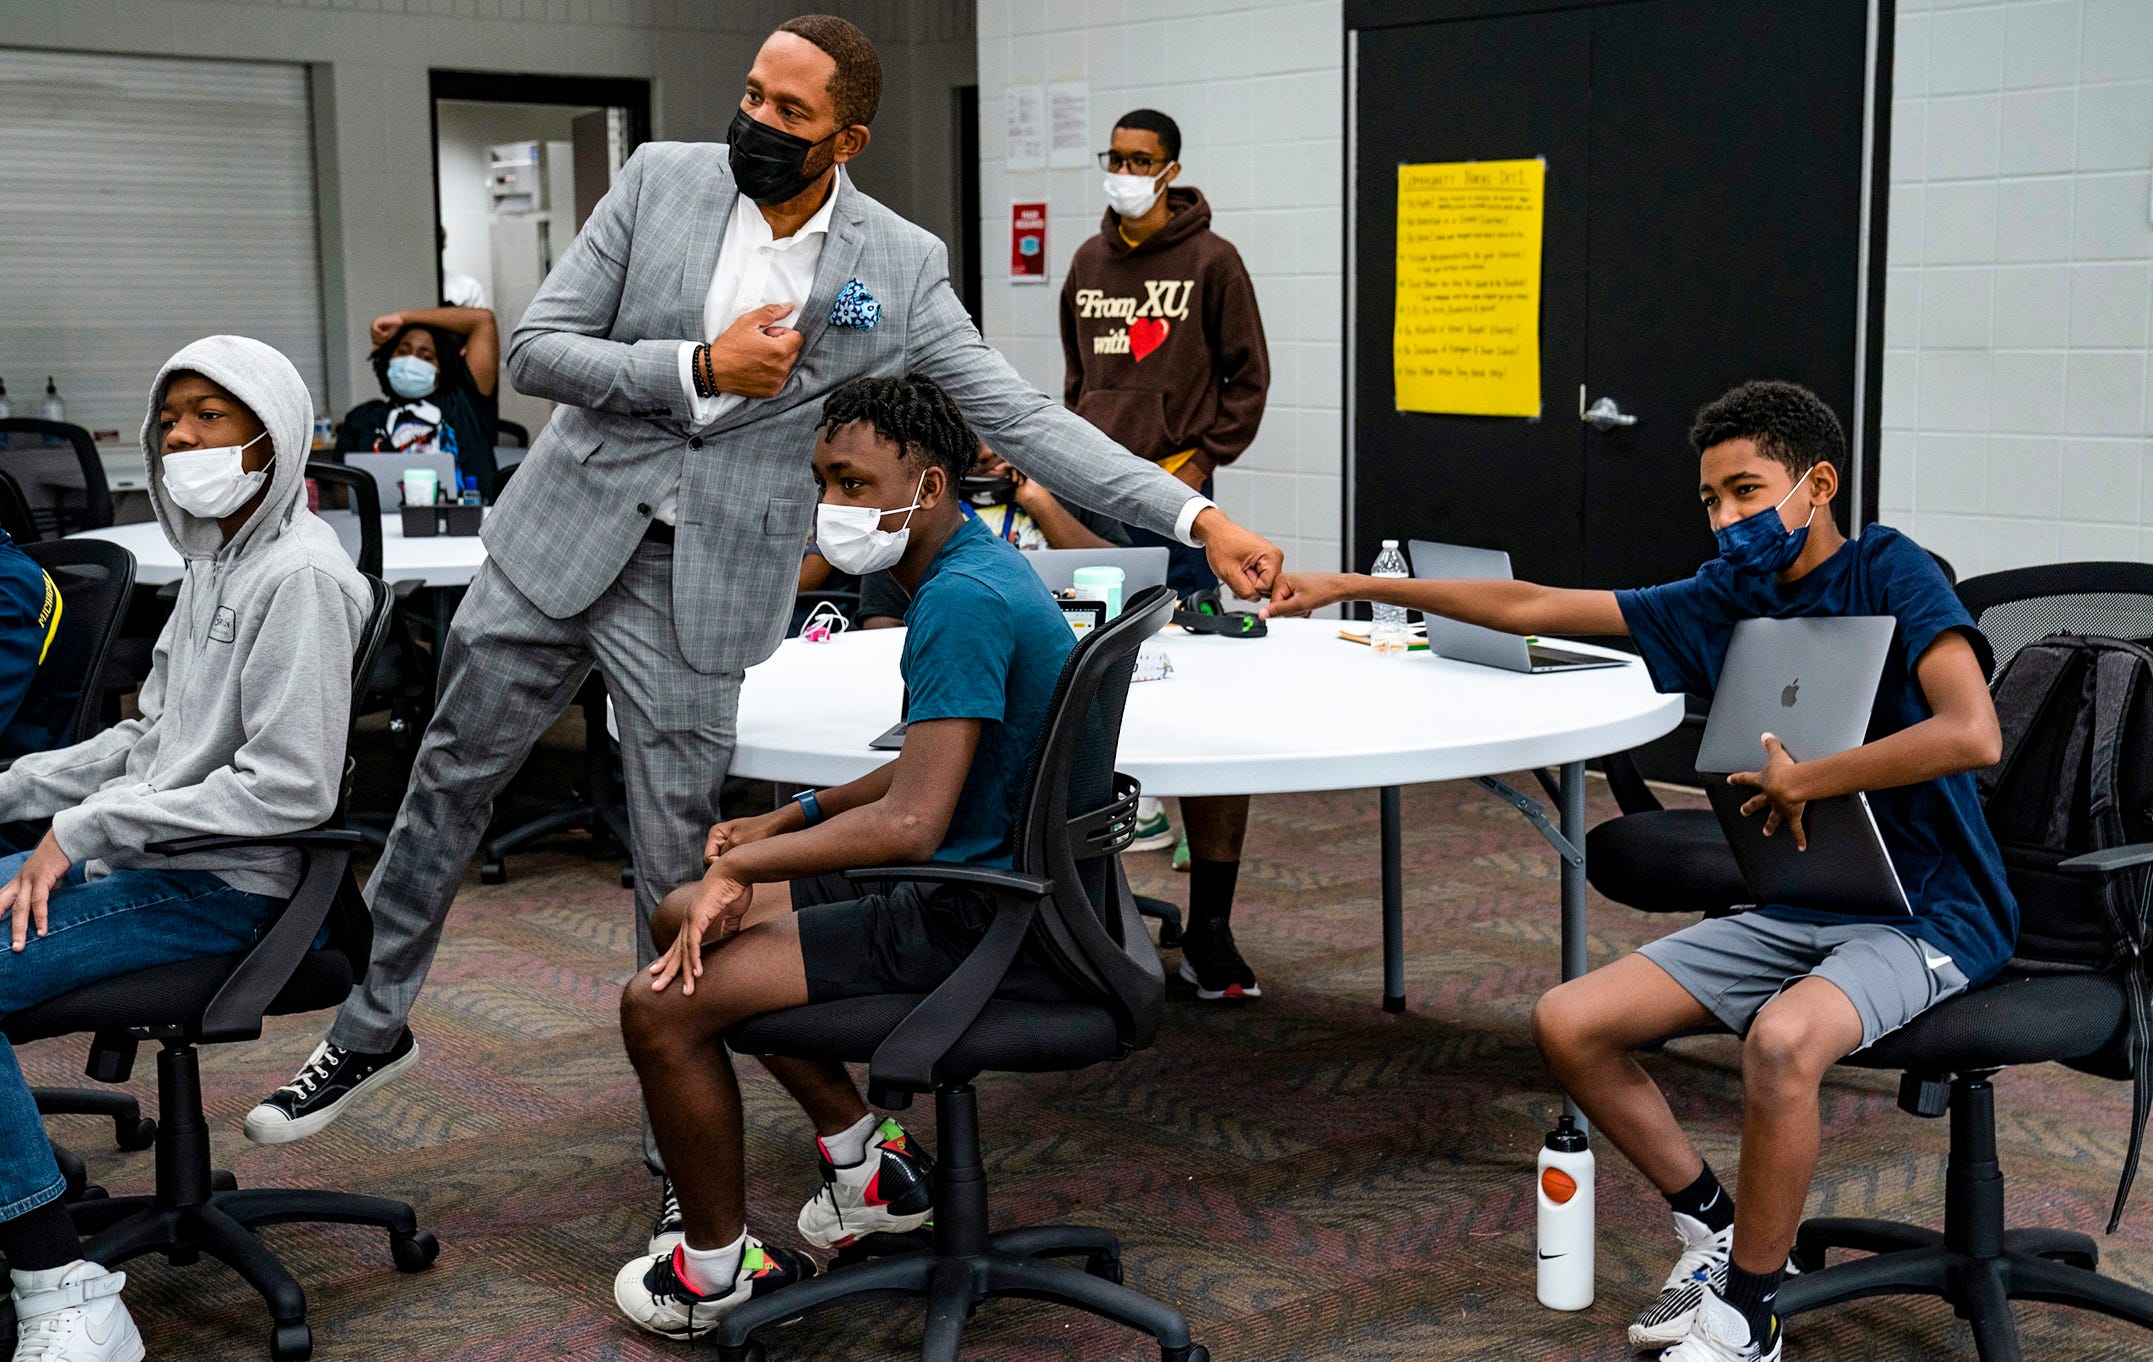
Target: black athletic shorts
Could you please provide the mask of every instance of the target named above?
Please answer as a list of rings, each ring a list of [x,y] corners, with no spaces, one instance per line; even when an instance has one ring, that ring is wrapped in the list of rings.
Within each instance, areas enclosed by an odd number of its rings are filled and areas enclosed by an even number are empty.
[[[992,900],[978,891],[960,887],[852,881],[837,873],[791,883],[798,932],[811,1004],[862,996],[930,993],[950,975],[978,943],[993,915]],[[1028,936],[995,996],[1018,1001],[1089,1001],[1087,995],[1069,982],[1034,933]]]

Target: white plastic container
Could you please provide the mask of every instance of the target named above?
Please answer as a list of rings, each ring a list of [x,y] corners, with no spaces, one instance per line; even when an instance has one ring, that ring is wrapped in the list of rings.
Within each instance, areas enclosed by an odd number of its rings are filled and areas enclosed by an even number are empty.
[[[1541,1304],[1554,1310],[1575,1311],[1589,1308],[1594,1302],[1595,1284],[1594,1198],[1595,1160],[1584,1132],[1578,1129],[1572,1116],[1566,1114],[1547,1136],[1539,1155],[1537,1184],[1538,1228],[1537,1296]]]

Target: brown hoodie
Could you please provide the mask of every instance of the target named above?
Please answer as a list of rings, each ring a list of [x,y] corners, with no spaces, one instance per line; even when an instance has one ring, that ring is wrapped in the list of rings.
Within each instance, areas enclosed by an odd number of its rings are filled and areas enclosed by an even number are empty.
[[[1264,409],[1269,381],[1268,356],[1252,283],[1235,247],[1210,230],[1211,210],[1199,190],[1169,187],[1170,218],[1160,230],[1133,248],[1121,234],[1119,216],[1108,208],[1099,234],[1078,247],[1063,290],[1060,322],[1065,361],[1065,404],[1127,449],[1156,463],[1188,449],[1205,475],[1238,457],[1254,438]]]

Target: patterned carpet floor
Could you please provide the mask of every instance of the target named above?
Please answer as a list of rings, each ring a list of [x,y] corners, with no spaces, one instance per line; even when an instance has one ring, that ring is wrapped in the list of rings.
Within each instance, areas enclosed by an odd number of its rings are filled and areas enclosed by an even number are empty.
[[[1074,1075],[985,1079],[981,1104],[996,1224],[1077,1221],[1120,1229],[1130,1284],[1181,1305],[1216,1359],[1622,1359],[1624,1323],[1665,1274],[1673,1250],[1663,1203],[1611,1150],[1600,1151],[1598,1304],[1576,1315],[1544,1311],[1533,1296],[1533,1155],[1557,1105],[1526,1031],[1531,1001],[1557,979],[1556,861],[1518,815],[1467,784],[1442,784],[1405,792],[1409,1011],[1381,1012],[1376,802],[1372,791],[1257,800],[1235,924],[1267,996],[1241,1008],[1208,1007],[1177,991],[1155,1049]],[[656,1191],[639,1158],[636,1089],[615,1030],[617,995],[632,966],[630,897],[573,837],[513,859],[507,886],[466,884],[414,1023],[424,1053],[419,1068],[311,1142],[263,1150],[238,1134],[245,1109],[304,1060],[324,1018],[282,1019],[254,1045],[216,1047],[203,1062],[216,1156],[247,1186],[331,1186],[409,1199],[445,1247],[429,1274],[399,1276],[378,1234],[339,1228],[279,1227],[266,1235],[307,1289],[322,1362],[543,1359],[592,1362],[683,1356],[687,1348],[639,1336],[614,1313],[609,1281],[647,1233]],[[2128,1113],[2126,1089],[2045,1066],[2000,1079],[2000,1141],[2013,1221],[2098,1231],[2121,1163]],[[1810,1212],[1939,1220],[1947,1132],[1895,1109],[1893,1076],[1836,1070],[1824,1092],[1826,1141]],[[254,1294],[212,1261],[180,1268],[154,1257],[129,1265],[129,1296],[156,1359],[264,1357],[266,1318]],[[1971,1359],[1968,1330],[1937,1303],[1876,1300],[1796,1321],[1789,1358]],[[751,1224],[782,1243],[815,1181],[809,1128],[769,1077],[746,1066]],[[992,1303],[971,1321],[966,1356],[1015,1362],[1156,1357],[1132,1335],[1040,1304]],[[1724,1176],[1736,1166],[1740,1080],[1732,1041],[1689,1040],[1646,1062]],[[908,1303],[878,1303],[792,1327],[767,1340],[773,1362],[916,1356],[922,1315]],[[2020,1309],[2026,1355],[2061,1362],[2147,1358],[2153,1339],[2105,1321],[2031,1304]],[[107,1124],[57,1117],[52,1128],[114,1192],[148,1188],[151,1158],[113,1151]],[[2153,1212],[2144,1189],[2121,1234],[2103,1241],[2106,1271],[2153,1288]],[[1603,963],[1671,925],[1594,899],[1590,954]],[[33,1045],[23,1056],[33,1082],[71,1082],[82,1044]],[[1131,859],[1139,889],[1181,900],[1186,883],[1158,853]],[[932,1111],[924,1101],[907,1119],[932,1144]],[[134,1088],[152,1102],[146,1052]],[[1592,817],[1614,811],[1596,783]]]

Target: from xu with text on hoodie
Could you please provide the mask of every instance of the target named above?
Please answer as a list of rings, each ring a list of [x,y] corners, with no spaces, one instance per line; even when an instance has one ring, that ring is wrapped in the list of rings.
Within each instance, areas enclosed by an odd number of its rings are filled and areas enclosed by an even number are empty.
[[[271,836],[314,827],[334,812],[342,776],[355,651],[372,595],[332,529],[307,509],[303,478],[314,414],[309,390],[289,360],[265,343],[236,336],[213,336],[179,350],[157,375],[142,432],[149,495],[165,535],[184,558],[184,580],[138,699],[140,714],[73,746],[22,757],[0,776],[0,822],[50,817],[58,847],[95,879],[118,867],[207,870],[243,892],[288,898],[299,880],[297,852],[256,847],[160,858],[144,850],[151,842],[197,835]],[[188,371],[221,385],[256,414],[275,450],[265,496],[228,543],[216,522],[177,508],[164,491],[158,414],[168,383]]]
[[[1169,186],[1167,223],[1137,246],[1129,244],[1116,211],[1108,207],[1100,233],[1078,246],[1062,292],[1060,324],[1065,360],[1065,405],[1127,449],[1176,473],[1186,460],[1208,478],[1217,467],[1233,461],[1254,439],[1263,413],[1270,375],[1266,345],[1252,282],[1236,248],[1211,230],[1211,209],[1199,190]]]

